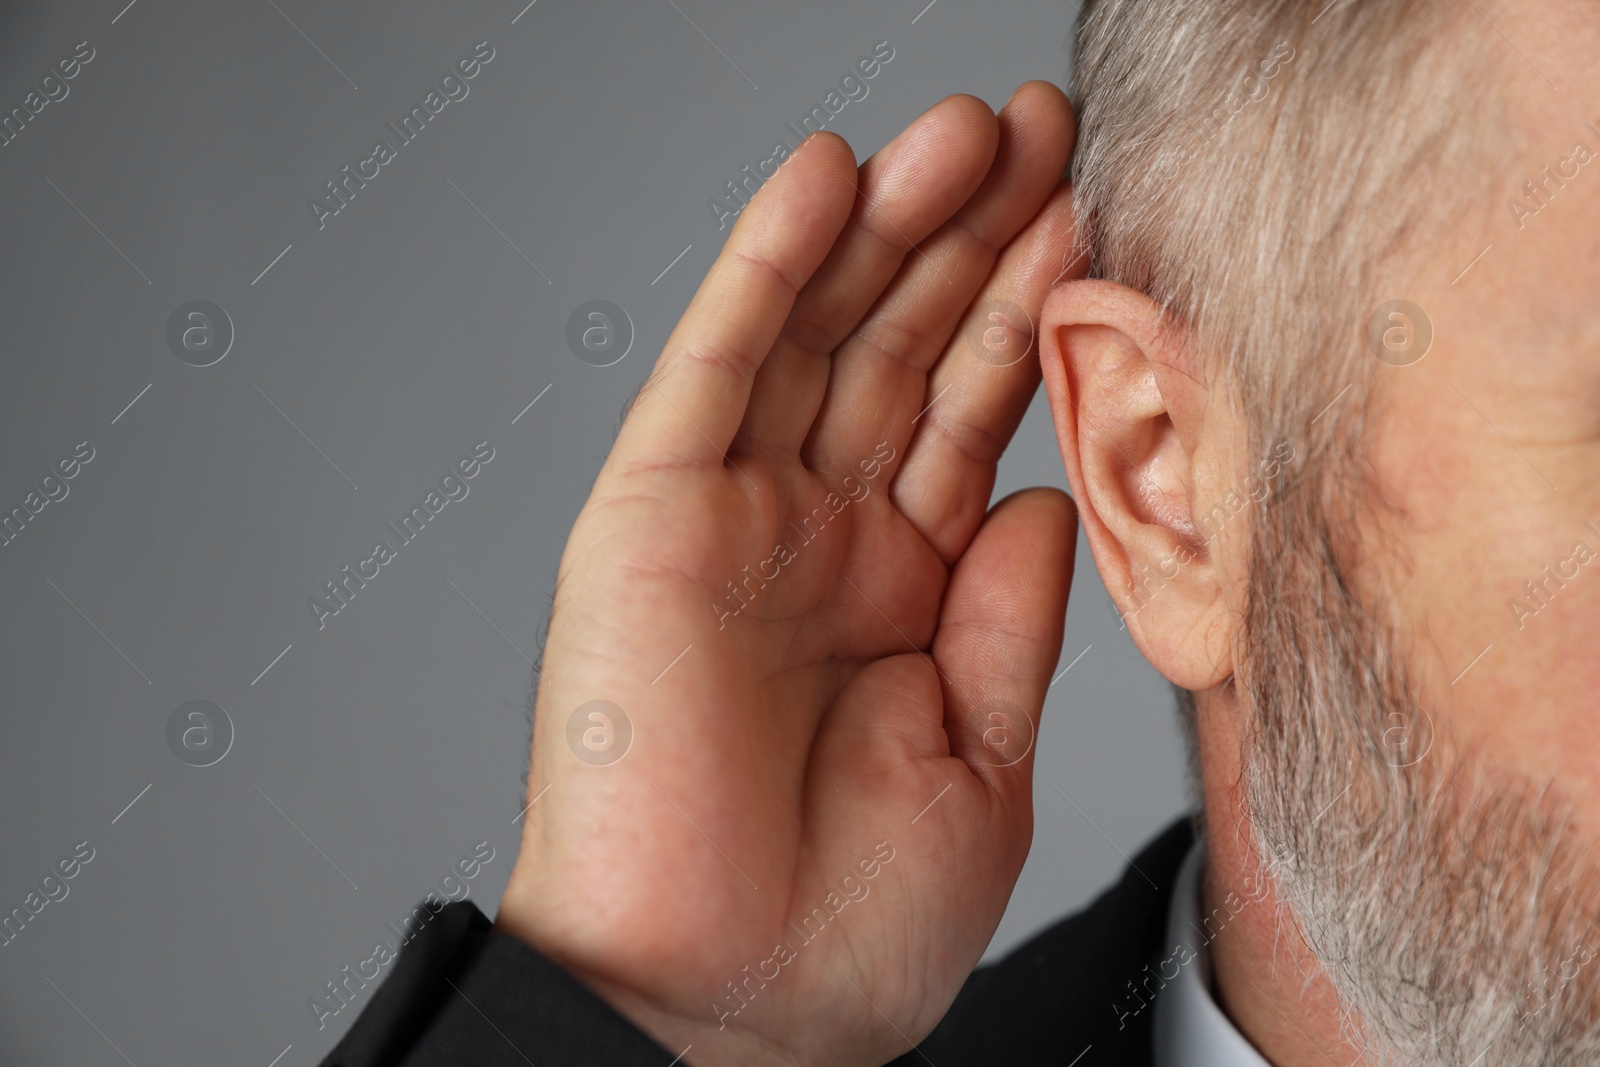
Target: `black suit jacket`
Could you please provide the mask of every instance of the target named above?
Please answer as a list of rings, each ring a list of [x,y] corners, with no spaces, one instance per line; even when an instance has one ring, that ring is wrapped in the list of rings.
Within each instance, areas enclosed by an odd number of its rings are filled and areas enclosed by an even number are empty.
[[[1153,1067],[1151,992],[1160,986],[1153,974],[1165,950],[1166,922],[1173,884],[1194,836],[1187,817],[1173,824],[1135,857],[1119,881],[1087,908],[1042,932],[996,964],[976,969],[935,1031],[889,1067],[960,1067],[997,1064],[1074,1067]],[[490,922],[476,906],[465,902],[447,905],[401,952],[392,972],[322,1067],[593,1067],[663,1067],[692,1064],[694,1056],[663,1048],[553,962],[521,941],[492,932]]]

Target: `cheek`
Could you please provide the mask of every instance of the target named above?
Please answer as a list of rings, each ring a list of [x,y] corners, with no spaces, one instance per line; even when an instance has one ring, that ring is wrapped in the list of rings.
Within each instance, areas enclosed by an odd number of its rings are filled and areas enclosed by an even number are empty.
[[[1419,375],[1408,376],[1409,392],[1386,413],[1371,454],[1386,495],[1401,504],[1403,513],[1382,519],[1362,537],[1362,599],[1398,624],[1395,653],[1403,660],[1439,737],[1470,746],[1494,763],[1536,782],[1553,781],[1600,816],[1600,660],[1593,651],[1600,624],[1600,558],[1580,566],[1572,579],[1559,576],[1579,540],[1600,553],[1600,535],[1586,530],[1591,508],[1571,493],[1555,493],[1454,389]],[[1552,593],[1530,598],[1529,583],[1549,583]],[[1426,370],[1435,353],[1410,370]]]
[[[1409,450],[1403,457],[1397,456],[1389,480],[1398,487],[1400,499],[1404,499],[1412,523],[1423,532],[1450,522],[1450,514],[1469,479],[1468,457],[1458,453],[1432,449]]]
[[[1484,501],[1452,509],[1452,521],[1412,546],[1415,564],[1400,593],[1411,617],[1423,620],[1406,658],[1421,657],[1426,681],[1424,704],[1442,727],[1500,764],[1538,783],[1550,782],[1575,803],[1577,820],[1600,838],[1600,657],[1594,653],[1600,628],[1600,557],[1577,565],[1572,548],[1580,540],[1600,552],[1600,539],[1569,514],[1501,506],[1497,511]]]
[[[1504,668],[1488,689],[1499,708],[1484,707],[1484,718],[1498,718],[1493,737],[1520,758],[1521,767],[1536,781],[1550,780],[1575,803],[1575,818],[1593,840],[1600,840],[1600,696],[1600,657],[1595,654],[1597,628],[1600,624],[1600,563],[1592,561],[1547,604],[1504,649]]]
[[[1563,560],[1554,557],[1536,574],[1529,574],[1523,581],[1536,581],[1535,590],[1543,604],[1524,593],[1518,598],[1527,609],[1539,608],[1531,617],[1519,611],[1523,625],[1504,640],[1505,675],[1522,694],[1521,704],[1527,715],[1560,724],[1560,732],[1574,740],[1582,737],[1585,762],[1600,765],[1600,656],[1595,655],[1596,633],[1600,631],[1600,559],[1577,568],[1577,575],[1561,584],[1557,569]],[[1568,561],[1568,574],[1577,564]]]

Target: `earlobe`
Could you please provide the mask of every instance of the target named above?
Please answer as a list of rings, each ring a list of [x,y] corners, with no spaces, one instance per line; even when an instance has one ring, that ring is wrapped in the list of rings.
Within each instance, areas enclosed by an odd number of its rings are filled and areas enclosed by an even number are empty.
[[[1169,327],[1157,304],[1129,288],[1097,279],[1060,284],[1045,302],[1041,322],[1041,362],[1059,442],[1084,529],[1103,580],[1139,649],[1171,681],[1190,690],[1210,689],[1231,675],[1230,622],[1223,590],[1222,543],[1195,518],[1206,513],[1211,487],[1219,482],[1218,458],[1229,454],[1207,422],[1210,397],[1199,374],[1187,366],[1183,331]]]

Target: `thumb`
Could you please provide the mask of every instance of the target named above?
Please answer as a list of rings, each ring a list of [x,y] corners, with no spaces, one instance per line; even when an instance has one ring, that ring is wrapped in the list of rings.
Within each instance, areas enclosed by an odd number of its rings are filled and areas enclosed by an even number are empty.
[[[944,725],[953,754],[996,791],[1008,809],[1017,800],[1027,812],[1034,750],[1045,693],[1059,655],[1076,550],[1077,516],[1074,502],[1058,489],[1034,488],[1012,494],[994,507],[954,567],[944,600],[932,653],[946,688]]]

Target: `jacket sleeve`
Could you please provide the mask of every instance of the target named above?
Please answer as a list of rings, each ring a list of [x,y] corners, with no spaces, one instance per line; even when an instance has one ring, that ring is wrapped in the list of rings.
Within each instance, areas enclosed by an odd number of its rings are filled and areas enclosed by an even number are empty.
[[[474,904],[449,903],[402,948],[391,972],[348,1033],[321,1064],[328,1067],[689,1067],[692,1051],[663,1048],[564,969],[522,941],[493,932],[489,920]],[[1172,883],[1194,837],[1188,818],[1178,820],[1131,862],[1122,879],[1087,909],[1054,925],[996,963],[973,972],[935,1032],[893,1062],[892,1067],[987,1067],[991,1066],[1153,1067],[1152,1012],[1135,1009],[1129,993],[1162,947]]]
[[[566,971],[522,941],[494,932],[487,917],[472,903],[450,903],[400,951],[393,969],[346,1035],[322,1062],[321,1067],[502,1067],[592,1067],[597,1064],[625,1067],[666,1067],[675,1057]]]

